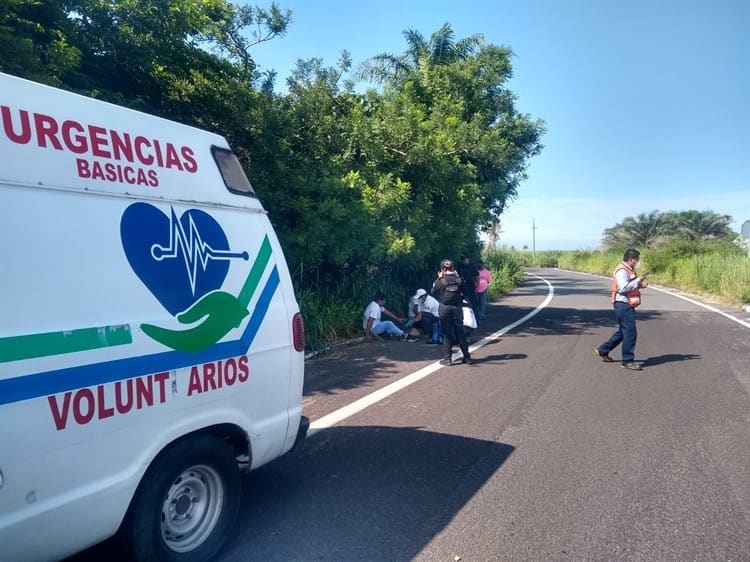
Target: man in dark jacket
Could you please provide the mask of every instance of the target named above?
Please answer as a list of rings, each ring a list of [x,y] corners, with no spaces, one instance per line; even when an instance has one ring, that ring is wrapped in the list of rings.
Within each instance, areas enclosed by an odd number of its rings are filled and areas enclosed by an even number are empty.
[[[476,284],[479,274],[478,268],[467,255],[461,258],[461,263],[458,268],[458,272],[463,281],[463,293],[473,309],[476,313],[477,307]]]
[[[431,294],[440,302],[439,315],[443,333],[443,359],[439,362],[443,365],[452,365],[452,346],[458,343],[463,354],[462,363],[468,364],[472,363],[463,326],[463,320],[462,301],[464,297],[462,290],[463,281],[456,271],[451,260],[442,260],[438,277],[433,284]]]

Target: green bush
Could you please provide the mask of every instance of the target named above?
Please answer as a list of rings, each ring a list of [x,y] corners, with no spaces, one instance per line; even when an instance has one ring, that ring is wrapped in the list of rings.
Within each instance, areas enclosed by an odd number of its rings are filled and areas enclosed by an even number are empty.
[[[525,276],[524,269],[525,265],[524,260],[519,260],[519,252],[503,250],[493,250],[485,253],[483,260],[487,268],[491,271],[492,277],[492,281],[488,290],[489,292],[488,296],[490,301],[495,299],[508,292],[520,282]]]

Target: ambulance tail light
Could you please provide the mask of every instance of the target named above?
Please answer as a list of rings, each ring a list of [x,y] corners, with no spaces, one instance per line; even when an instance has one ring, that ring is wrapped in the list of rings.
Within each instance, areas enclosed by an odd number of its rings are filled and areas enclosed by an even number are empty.
[[[305,347],[305,335],[304,324],[303,319],[301,313],[297,312],[294,316],[292,321],[293,335],[293,339],[294,349],[299,352],[303,351]]]

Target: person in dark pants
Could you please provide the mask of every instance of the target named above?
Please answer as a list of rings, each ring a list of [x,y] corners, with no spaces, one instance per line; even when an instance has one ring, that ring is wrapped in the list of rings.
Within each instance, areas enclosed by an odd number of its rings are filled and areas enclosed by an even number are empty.
[[[464,297],[462,290],[462,280],[454,268],[452,261],[448,260],[442,260],[438,278],[433,284],[431,294],[439,301],[439,316],[443,332],[443,357],[439,363],[448,366],[452,364],[452,348],[457,342],[463,354],[462,363],[471,364],[472,360],[468,349],[468,345],[463,325],[462,301]]]
[[[477,297],[475,288],[477,280],[479,276],[479,271],[477,267],[468,256],[463,256],[461,259],[461,263],[458,268],[458,272],[463,282],[462,287],[464,296],[468,301],[475,312],[477,311]]]
[[[637,334],[635,308],[641,303],[640,288],[646,288],[645,275],[638,275],[636,271],[640,254],[637,250],[627,249],[623,256],[623,260],[614,271],[612,282],[612,301],[618,328],[608,340],[595,349],[595,353],[605,362],[610,362],[614,361],[608,354],[622,342],[622,367],[638,371],[642,370],[642,366],[635,362],[635,348],[637,340]]]

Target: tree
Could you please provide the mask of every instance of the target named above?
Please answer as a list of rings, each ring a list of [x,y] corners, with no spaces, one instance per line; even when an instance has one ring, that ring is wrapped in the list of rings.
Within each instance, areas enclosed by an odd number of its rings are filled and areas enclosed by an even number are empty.
[[[659,211],[655,210],[648,213],[643,213],[634,218],[629,216],[613,227],[604,230],[603,237],[603,245],[606,250],[619,250],[630,247],[635,248],[649,248],[654,246],[659,238],[664,232],[664,222]]]
[[[429,38],[428,42],[420,32],[413,29],[408,29],[403,32],[408,48],[403,54],[398,56],[387,53],[376,55],[361,65],[359,72],[360,77],[382,83],[394,80],[406,79],[422,70],[426,71],[431,67],[439,65],[446,65],[459,60],[465,60],[485,44],[482,36],[478,34],[462,40],[455,42],[453,29],[447,22]]]
[[[540,152],[544,124],[518,112],[507,82],[512,74],[510,49],[487,44],[478,34],[458,41],[447,23],[427,40],[414,30],[404,32],[407,50],[399,57],[374,56],[370,68],[380,87],[359,95],[344,78],[352,63],[345,51],[337,67],[324,68],[320,60],[301,60],[283,96],[272,92],[273,73],[260,74],[249,51],[256,43],[285,35],[292,14],[272,4],[270,10],[236,6],[223,0],[2,0],[11,8],[0,13],[0,67],[14,73],[224,134],[241,159],[277,230],[291,268],[313,263],[319,268],[322,283],[353,279],[362,272],[405,287],[433,268],[438,259],[480,251],[479,230],[492,228],[524,178],[529,159]]]
[[[328,278],[340,280],[344,269],[364,263],[373,264],[382,253],[378,251],[378,229],[365,209],[358,191],[351,187],[349,146],[354,108],[361,104],[360,97],[341,90],[339,82],[351,63],[344,52],[337,67],[324,67],[319,59],[300,60],[288,82],[289,94],[274,99],[271,107],[266,108],[267,125],[249,155],[253,162],[255,186],[281,239],[288,260],[293,267],[300,263],[317,264],[324,280]]]
[[[728,215],[723,215],[710,211],[701,211],[691,210],[678,213],[674,216],[673,223],[679,235],[690,240],[723,238],[731,233],[730,224],[733,218]]]
[[[641,214],[634,218],[629,216],[613,227],[604,230],[602,244],[604,249],[610,251],[619,251],[627,247],[642,248],[653,248],[663,246],[675,239],[700,240],[722,238],[731,233],[729,226],[732,220],[731,216],[718,214],[711,211],[694,211],[670,212],[662,213],[656,210],[649,213]]]
[[[59,86],[135,108],[205,126],[211,126],[211,119],[196,120],[192,118],[208,108],[216,116],[225,115],[238,88],[243,94],[252,90],[252,81],[261,79],[248,49],[256,44],[284,34],[291,19],[290,11],[281,11],[274,2],[268,10],[248,6],[236,7],[224,0],[1,0],[9,7],[0,14],[0,68],[16,75]],[[195,98],[203,98],[192,110]],[[249,39],[242,33],[249,28]]]
[[[365,114],[355,132],[353,152],[375,158],[377,165],[367,165],[358,170],[362,183],[375,193],[391,186],[402,195],[403,209],[393,209],[380,220],[386,220],[404,248],[413,240],[418,241],[410,257],[416,259],[432,259],[464,252],[475,253],[479,248],[478,230],[491,228],[516,192],[530,158],[540,152],[544,125],[516,112],[513,95],[505,85],[512,72],[509,49],[486,44],[479,34],[456,42],[450,25],[446,24],[427,40],[412,29],[404,32],[408,48],[401,56],[383,54],[372,58],[361,68],[361,74],[383,85],[380,91],[368,90],[367,105],[378,108],[374,114]]]
[[[52,85],[60,85],[62,75],[79,64],[81,54],[78,48],[70,44],[72,25],[68,18],[65,6],[59,0],[0,0],[3,4],[0,13],[0,69],[1,71]]]

